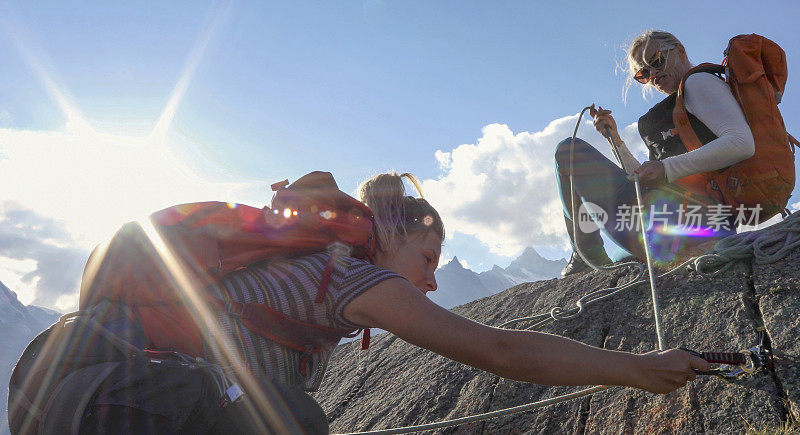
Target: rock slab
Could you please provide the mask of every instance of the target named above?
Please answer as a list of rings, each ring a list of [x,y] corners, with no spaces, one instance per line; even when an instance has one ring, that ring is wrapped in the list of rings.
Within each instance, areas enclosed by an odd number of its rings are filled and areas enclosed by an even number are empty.
[[[758,330],[765,330],[771,337],[777,358],[775,370],[761,372],[732,383],[707,375],[668,395],[656,395],[629,388],[615,388],[587,397],[524,413],[438,430],[445,433],[741,433],[750,428],[779,427],[790,417],[800,418],[800,295],[800,249],[777,263],[762,265],[740,263],[715,278],[704,278],[686,269],[659,280],[663,334],[667,347],[684,347],[697,350],[740,351],[757,345]],[[378,336],[371,350],[361,353],[356,342],[339,346],[319,393],[314,394],[328,414],[332,432],[354,432],[428,423],[520,405],[583,389],[547,387],[508,380],[460,364],[411,345],[389,334]],[[578,318],[548,323],[536,330],[563,335],[598,347],[642,353],[657,348],[649,286],[640,285],[585,308]],[[454,312],[489,325],[498,325],[509,319],[548,311],[554,306],[569,308],[580,297],[591,291],[621,284],[633,278],[632,271],[621,269],[611,272],[582,273],[562,279],[523,284],[487,298],[454,308]]]

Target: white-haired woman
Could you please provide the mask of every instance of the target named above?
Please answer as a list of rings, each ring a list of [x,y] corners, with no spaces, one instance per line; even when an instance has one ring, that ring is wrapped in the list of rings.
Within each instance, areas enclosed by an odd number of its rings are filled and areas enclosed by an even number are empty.
[[[691,175],[721,169],[753,156],[755,149],[753,137],[742,110],[724,80],[714,74],[700,73],[689,75],[684,84],[685,104],[692,127],[704,146],[689,152],[676,132],[672,116],[679,85],[686,74],[693,66],[688,57],[684,46],[672,33],[650,30],[635,38],[629,46],[627,52],[629,79],[668,96],[639,119],[637,128],[649,151],[649,160],[641,163],[634,157],[621,138],[611,111],[600,108],[595,114],[594,126],[602,135],[609,136],[617,145],[625,172],[581,139],[577,139],[573,151],[569,138],[558,145],[556,153],[557,174],[568,230],[574,247],[576,242],[592,263],[609,263],[599,232],[573,231],[569,174],[574,174],[574,198],[576,211],[584,201],[597,204],[610,214],[602,230],[618,244],[640,259],[645,258],[637,230],[620,219],[630,218],[630,213],[636,202],[631,176],[638,174],[641,184],[650,190],[648,198],[661,217],[675,226],[690,208],[683,198],[666,193],[660,198],[657,186],[679,180]],[[665,234],[654,231],[652,239],[656,258],[670,261],[682,249],[734,233],[735,227],[733,213],[723,213],[722,217],[713,217],[703,208],[700,227],[712,228],[716,231],[695,232],[694,236],[709,236],[688,238],[681,234]],[[563,274],[585,270],[587,266],[575,252]],[[709,204],[721,204],[721,198],[710,192],[709,196],[695,195],[695,200]],[[708,227],[710,219],[722,220]]]

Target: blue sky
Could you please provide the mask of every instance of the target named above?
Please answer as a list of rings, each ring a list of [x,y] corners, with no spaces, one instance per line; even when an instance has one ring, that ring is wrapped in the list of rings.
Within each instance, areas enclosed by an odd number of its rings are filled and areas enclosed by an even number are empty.
[[[0,3],[0,225],[0,280],[19,292],[22,300],[67,310],[72,305],[82,265],[90,249],[119,224],[175,202],[208,199],[238,201],[260,206],[269,200],[268,184],[285,178],[294,179],[311,170],[330,170],[348,193],[367,177],[389,169],[413,172],[423,180],[430,201],[442,211],[451,238],[446,241],[444,260],[456,255],[476,271],[507,264],[529,244],[551,259],[568,255],[551,166],[554,144],[571,132],[577,112],[593,102],[613,110],[631,148],[641,150],[634,122],[661,97],[644,100],[636,86],[622,99],[625,76],[617,71],[624,43],[647,28],[668,29],[684,42],[692,62],[720,61],[728,38],[740,33],[760,33],[778,42],[787,51],[790,79],[781,109],[790,132],[800,133],[800,102],[793,72],[800,71],[800,36],[796,29],[797,5],[793,2],[431,2],[366,0],[327,2],[139,2],[132,4],[69,1]],[[578,134],[605,150],[605,142],[586,124]]]

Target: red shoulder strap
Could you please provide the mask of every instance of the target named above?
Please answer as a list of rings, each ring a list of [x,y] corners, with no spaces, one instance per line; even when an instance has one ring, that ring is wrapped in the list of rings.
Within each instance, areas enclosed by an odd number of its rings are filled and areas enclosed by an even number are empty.
[[[209,296],[207,300],[220,309],[228,312],[239,318],[248,329],[255,333],[299,352],[304,352],[310,349],[315,353],[331,347],[331,342],[336,343],[338,339],[351,333],[350,330],[339,329],[297,320],[266,305],[254,303],[241,303],[231,300],[225,301]]]
[[[209,295],[207,299],[211,305],[228,312],[238,318],[250,331],[293,350],[301,353],[299,370],[303,377],[307,375],[308,363],[311,355],[331,348],[337,344],[342,337],[352,337],[360,331],[353,333],[349,330],[328,327],[295,319],[266,305],[254,303],[241,303],[230,300],[224,301]],[[369,345],[369,329],[363,329],[362,349],[366,349]]]

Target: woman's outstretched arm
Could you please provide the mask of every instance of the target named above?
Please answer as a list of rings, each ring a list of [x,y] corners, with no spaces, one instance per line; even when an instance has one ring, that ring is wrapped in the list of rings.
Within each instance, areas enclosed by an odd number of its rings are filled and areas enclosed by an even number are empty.
[[[560,336],[530,331],[507,330],[483,325],[455,314],[433,303],[420,291],[405,280],[397,278],[384,281],[357,297],[346,306],[344,312],[346,318],[359,325],[383,328],[410,343],[427,349],[459,362],[494,373],[501,377],[547,385],[615,385],[635,387],[656,393],[669,393],[695,378],[692,368],[709,370],[710,364],[681,350],[636,354],[600,349]]]

